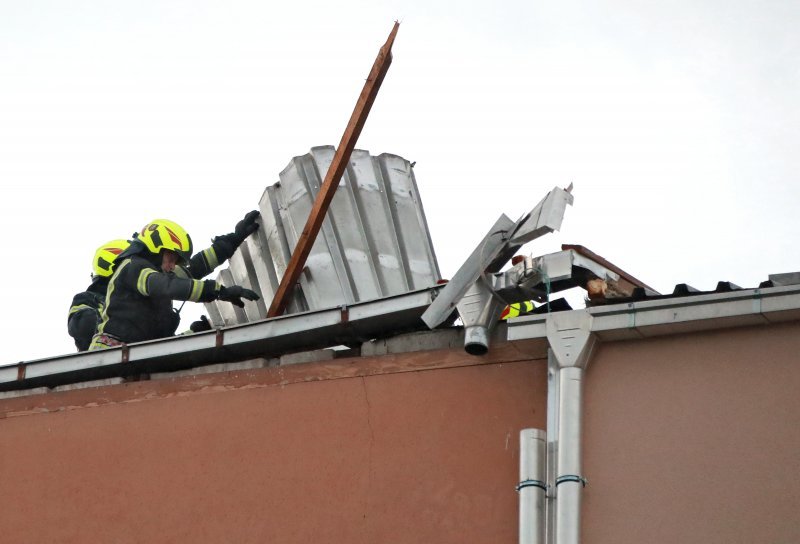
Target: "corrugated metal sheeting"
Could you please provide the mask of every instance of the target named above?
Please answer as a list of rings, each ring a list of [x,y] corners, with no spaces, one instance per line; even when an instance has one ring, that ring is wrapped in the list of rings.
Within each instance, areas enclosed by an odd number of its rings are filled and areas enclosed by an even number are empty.
[[[328,308],[400,294],[434,285],[441,278],[412,167],[408,160],[393,154],[370,155],[366,150],[354,150],[349,164],[336,192],[319,235],[310,253],[299,283],[288,306],[287,313]],[[261,295],[261,301],[247,302],[243,311],[226,302],[205,305],[215,326],[238,324],[265,318],[267,310],[311,211],[316,196],[335,153],[334,146],[313,147],[310,153],[294,158],[280,174],[280,181],[266,189],[259,204],[262,228],[244,243],[232,258],[228,269],[220,272],[219,278],[225,286],[233,283],[251,288]]]

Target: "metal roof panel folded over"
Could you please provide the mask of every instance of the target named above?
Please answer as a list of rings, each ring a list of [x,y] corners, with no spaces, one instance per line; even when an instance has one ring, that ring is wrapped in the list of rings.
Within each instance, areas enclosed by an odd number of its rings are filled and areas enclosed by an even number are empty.
[[[314,244],[288,307],[287,313],[327,308],[386,297],[432,286],[441,278],[411,163],[400,156],[389,154],[371,156],[368,151],[355,149],[340,182],[322,227],[321,233]],[[230,261],[229,270],[218,277],[225,285],[231,281],[252,288],[261,295],[262,301],[247,302],[243,312],[231,312],[224,302],[207,304],[213,323],[218,326],[249,322],[266,317],[266,310],[278,287],[335,153],[334,146],[318,146],[305,155],[293,158],[280,175],[280,181],[266,189],[259,204],[262,228],[245,242]]]

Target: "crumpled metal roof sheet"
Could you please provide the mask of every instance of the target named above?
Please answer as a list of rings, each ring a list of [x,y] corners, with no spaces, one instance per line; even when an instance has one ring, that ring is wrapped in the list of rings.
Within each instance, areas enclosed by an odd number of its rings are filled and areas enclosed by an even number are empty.
[[[413,170],[408,160],[393,154],[370,155],[368,151],[355,149],[335,194],[319,235],[314,244],[286,313],[321,309],[391,296],[435,285],[441,278]],[[244,310],[232,309],[229,303],[214,302],[206,305],[215,326],[238,324],[264,318],[314,203],[315,198],[334,156],[334,146],[313,147],[310,153],[294,158],[280,174],[280,181],[266,189],[259,204],[261,215],[261,228],[243,244],[230,261],[229,270],[220,272],[219,279],[225,285],[233,283],[251,288],[261,295],[261,301],[246,302]]]

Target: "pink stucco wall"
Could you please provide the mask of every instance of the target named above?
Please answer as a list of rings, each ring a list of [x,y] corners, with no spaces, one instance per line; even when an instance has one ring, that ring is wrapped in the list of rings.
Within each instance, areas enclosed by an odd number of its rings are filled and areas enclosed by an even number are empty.
[[[800,543],[800,325],[788,324],[602,345],[587,371],[585,395],[584,443],[584,470],[589,482],[584,494],[583,541],[588,544],[635,543]]]
[[[3,489],[0,522],[4,542],[157,542],[516,543],[517,536],[518,432],[524,427],[546,427],[546,367],[541,344],[511,343],[494,347],[486,358],[470,358],[458,349],[309,364],[152,381],[0,400],[0,480]],[[584,443],[583,542],[587,544],[634,543],[800,543],[800,395],[800,324],[780,325],[601,344],[585,376]]]
[[[234,542],[239,543],[514,542],[516,538],[516,493],[519,428],[545,425],[546,362],[538,360],[338,378],[330,372],[338,363],[302,365],[285,370],[320,381],[281,381],[278,368],[248,371],[249,379],[225,375],[113,386],[51,395],[44,414],[42,406],[8,412],[0,422],[0,480],[3,489],[0,522],[4,542]],[[456,355],[474,365],[467,355]]]

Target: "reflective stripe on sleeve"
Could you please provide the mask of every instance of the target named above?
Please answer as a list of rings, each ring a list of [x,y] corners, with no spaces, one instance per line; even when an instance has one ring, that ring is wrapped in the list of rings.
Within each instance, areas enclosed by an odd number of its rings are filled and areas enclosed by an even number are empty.
[[[93,307],[85,304],[84,304],[79,305],[70,307],[69,314],[70,316],[82,310],[87,309],[94,309]]]
[[[189,300],[195,302],[199,301],[203,290],[204,285],[204,281],[192,280],[192,288]]]
[[[149,292],[147,286],[147,278],[151,275],[158,272],[153,269],[147,268],[142,270],[139,276],[137,283],[137,291],[144,296],[149,296]]]
[[[220,264],[217,256],[215,251],[213,247],[211,247],[203,251],[203,254],[208,264],[209,270],[210,271],[216,268]]]

